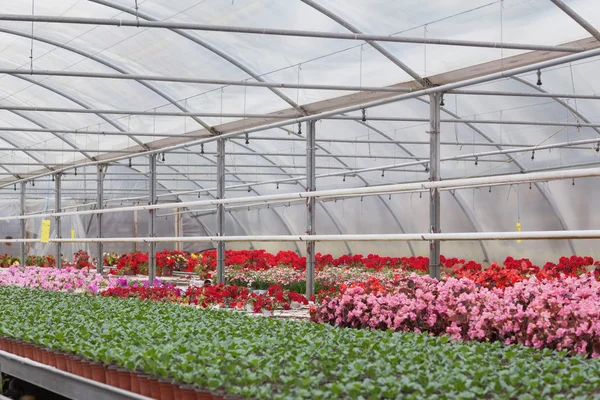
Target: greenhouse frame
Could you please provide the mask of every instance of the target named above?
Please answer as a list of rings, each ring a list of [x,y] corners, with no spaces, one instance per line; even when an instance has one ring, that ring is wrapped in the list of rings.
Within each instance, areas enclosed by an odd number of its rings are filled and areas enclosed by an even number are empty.
[[[188,399],[593,398],[600,393],[600,216],[594,199],[600,197],[600,2],[592,0],[228,0],[0,0],[0,311],[0,398]]]
[[[366,20],[360,20],[359,1],[346,8],[299,0],[291,13],[282,4],[213,6],[211,20],[236,21],[221,25],[192,23],[207,6],[182,9],[172,21],[160,1],[137,8],[100,0],[69,4],[37,4],[32,15],[25,4],[9,4],[0,18],[4,50],[2,126],[2,220],[8,223],[6,244],[19,243],[22,258],[28,245],[43,253],[36,236],[43,216],[54,218],[52,240],[59,256],[65,246],[94,246],[97,255],[107,246],[149,242],[151,255],[160,243],[218,249],[221,268],[225,243],[247,247],[287,247],[314,256],[316,238],[319,251],[335,253],[369,252],[422,254],[428,244],[433,275],[439,276],[440,240],[459,238],[442,232],[473,232],[466,244],[447,243],[453,252],[486,262],[519,250],[516,239],[529,237],[563,240],[541,242],[539,254],[548,258],[562,252],[595,254],[591,239],[597,238],[593,216],[574,205],[573,191],[593,197],[600,126],[591,122],[597,98],[591,77],[600,37],[592,22],[560,0],[547,4],[523,5],[506,1],[478,5],[435,22],[436,12],[411,12],[423,25],[396,35],[373,35],[371,23],[386,22],[385,14],[399,12],[387,1]],[[539,44],[514,43],[510,40],[522,34],[518,20],[531,12],[570,27],[553,35],[537,35]],[[459,21],[472,22],[480,40],[466,40],[470,32],[449,32],[445,29]],[[522,219],[525,232],[502,235]],[[423,184],[443,179],[457,181],[439,188]],[[343,202],[362,216],[345,217]],[[136,222],[117,228],[119,222],[135,213]],[[157,43],[153,54],[135,55]],[[429,191],[429,217],[426,200],[416,200]],[[563,189],[583,177],[571,191]],[[317,190],[313,198],[298,194]],[[176,59],[190,51],[194,58]],[[63,238],[72,229],[76,238]],[[340,71],[329,64],[342,62]],[[370,188],[365,198],[359,188]],[[164,217],[170,227],[156,222]],[[513,239],[508,245],[494,240]],[[250,13],[259,13],[250,25]],[[159,67],[159,59],[172,62]]]

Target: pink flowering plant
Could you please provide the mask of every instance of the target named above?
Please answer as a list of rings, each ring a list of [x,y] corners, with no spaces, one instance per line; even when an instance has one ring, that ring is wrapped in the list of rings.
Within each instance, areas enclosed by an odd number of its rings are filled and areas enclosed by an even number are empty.
[[[575,277],[541,281],[534,278],[522,281],[503,289],[483,287],[466,278],[450,278],[439,281],[423,276],[397,276],[393,285],[383,285],[375,280],[360,284],[343,287],[339,296],[324,300],[319,306],[311,308],[311,321],[344,327],[399,331],[424,332],[438,336],[445,335],[457,340],[472,340],[484,342],[501,342],[505,344],[518,344],[538,348],[543,348],[600,357],[600,284],[591,273]]]
[[[95,294],[108,287],[114,287],[117,283],[117,278],[106,277],[86,269],[78,269],[70,267],[62,269],[14,266],[7,269],[0,270],[0,286],[8,285],[41,289],[45,290],[75,292]]]

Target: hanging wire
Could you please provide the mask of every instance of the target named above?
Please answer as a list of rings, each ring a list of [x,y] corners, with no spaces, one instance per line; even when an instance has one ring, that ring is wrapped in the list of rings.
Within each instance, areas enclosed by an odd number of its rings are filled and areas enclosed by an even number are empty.
[[[34,39],[34,23],[32,19],[31,26],[31,32],[30,53],[30,70],[33,71],[33,59]],[[34,16],[35,12],[35,0],[32,0],[32,17]]]
[[[300,83],[300,78],[301,72],[300,72],[302,68],[301,67],[302,63],[298,64],[297,75],[297,85],[301,84]],[[298,87],[296,91],[297,91],[297,95],[296,104],[299,105],[299,96],[300,88]]]

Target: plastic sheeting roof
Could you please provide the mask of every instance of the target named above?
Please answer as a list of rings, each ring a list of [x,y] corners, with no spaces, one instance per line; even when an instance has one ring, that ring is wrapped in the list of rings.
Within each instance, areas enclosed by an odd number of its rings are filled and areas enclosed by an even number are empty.
[[[414,81],[413,75],[434,80],[461,69],[476,74],[468,68],[490,62],[507,69],[502,60],[529,53],[525,50],[405,43],[369,43],[347,40],[125,27],[1,21],[0,26],[0,69],[42,70],[153,75],[228,80],[364,86],[387,86]],[[292,109],[313,112],[328,109],[353,92],[333,90],[287,89],[33,75],[0,75],[0,129],[0,182],[40,172],[41,168],[86,160],[110,151],[157,146],[157,137],[9,131],[11,127],[39,129],[151,133],[170,135],[204,131],[208,125],[220,132],[244,125],[243,118],[150,116],[2,110],[9,106],[155,111],[197,111],[205,113],[262,114]],[[582,27],[551,2],[539,0],[469,1],[419,1],[359,0],[299,1],[141,0],[124,2],[101,0],[48,0],[35,2],[34,15],[151,20],[248,27],[347,33],[351,31],[411,37],[555,46],[584,39],[589,49],[599,46]],[[595,121],[599,100],[465,95],[446,95],[441,118],[552,121],[556,126],[442,123],[442,158],[502,149],[598,138],[599,128],[563,127],[559,124]],[[598,190],[591,180],[583,180],[574,187],[570,181],[527,186],[447,192],[442,195],[444,231],[511,230],[519,217],[525,229],[585,229],[598,224],[580,199]],[[428,97],[367,109],[367,121],[325,120],[318,122],[317,175],[424,160],[429,158],[427,122],[375,121],[368,118],[383,117],[429,118]],[[250,136],[250,145],[243,138],[227,141],[228,185],[302,177],[305,145],[294,123],[283,129],[272,129]],[[417,194],[347,200],[337,203],[321,203],[320,233],[414,232],[427,230],[427,199]],[[505,173],[599,163],[594,143],[532,153],[486,156],[442,163],[442,179]],[[470,89],[527,92],[572,93],[590,96],[600,92],[600,82],[597,78],[598,57],[545,69],[539,88],[535,72],[480,85]],[[165,194],[214,187],[215,144],[210,143],[201,155],[198,146],[170,154],[158,168],[160,189]],[[230,231],[253,234],[280,229],[282,233],[303,232],[303,207],[292,205],[284,208],[231,213]],[[396,172],[379,170],[346,177],[326,177],[316,180],[319,189],[426,180],[421,166],[410,166]],[[134,157],[132,169],[123,164],[109,168],[106,184],[107,197],[146,196],[146,160]],[[93,200],[95,172],[90,168],[64,178],[65,197]],[[600,27],[600,3],[592,0],[568,1],[568,5],[594,26]],[[352,251],[389,253],[388,244],[323,244],[323,251],[340,252]],[[253,194],[303,190],[301,183],[254,185],[250,189]],[[0,0],[2,13],[32,15],[32,2]],[[487,244],[491,256],[525,251],[515,243]],[[547,256],[571,253],[568,241],[540,245]],[[484,244],[460,244],[460,253],[482,259]],[[49,178],[30,190],[28,196],[51,197]],[[213,216],[203,216],[196,228],[205,233],[214,230]],[[399,244],[403,252],[423,253],[422,244]],[[594,254],[592,245],[580,240],[575,251]],[[183,200],[198,197],[195,193],[178,195]],[[243,191],[228,191],[228,196],[246,195]],[[286,140],[254,140],[254,136]],[[355,94],[354,103],[362,102],[361,94]]]

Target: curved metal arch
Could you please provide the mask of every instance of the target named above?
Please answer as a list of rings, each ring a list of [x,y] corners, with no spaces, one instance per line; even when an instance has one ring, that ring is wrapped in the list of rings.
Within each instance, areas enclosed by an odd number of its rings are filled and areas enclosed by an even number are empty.
[[[414,79],[423,87],[429,86],[426,80],[396,57],[375,41],[366,41],[368,44],[385,57],[403,70]],[[323,5],[318,4],[312,0],[301,0],[302,2],[331,19],[353,33],[362,34],[363,32],[341,17],[322,6]]]
[[[34,118],[22,114],[21,112],[9,110],[12,113],[43,129],[47,129],[47,126],[39,122]],[[33,155],[29,151],[25,150],[17,150],[24,153],[31,158],[36,161],[50,171],[54,168],[49,164],[45,163],[44,161]],[[8,141],[4,136],[2,139],[16,148],[21,147],[11,141]],[[67,142],[65,142],[75,149],[75,147]],[[58,137],[55,133],[54,135]],[[86,153],[81,153],[84,154]]]
[[[0,27],[0,32],[6,33],[29,38],[59,47],[68,51],[71,51],[84,57],[91,59],[117,71],[126,74],[127,72],[113,63],[105,60],[79,49],[53,41],[53,40],[37,36]],[[136,80],[137,81],[156,93],[169,101],[178,108],[183,111],[187,111],[186,108],[178,104],[167,95],[158,89],[154,88],[154,86],[144,81]],[[212,132],[218,134],[215,130],[199,119],[194,117],[193,119]],[[274,210],[273,210],[280,220],[281,216]],[[264,155],[260,157],[267,159]],[[235,222],[239,224],[239,220]],[[289,230],[289,226],[285,228]],[[111,125],[115,126],[112,122]],[[54,92],[58,94],[55,90]]]
[[[42,82],[37,81],[24,75],[8,74],[11,76],[28,82],[34,85],[41,87],[58,95],[65,98],[78,105],[85,109],[92,109],[92,107],[86,103],[63,91],[57,89]],[[93,114],[97,116],[102,119],[109,124],[118,129],[122,132],[125,132],[125,130],[119,128],[116,122],[111,120],[106,116],[102,114],[98,113]],[[133,140],[139,145],[145,148],[148,148],[143,142],[139,140],[134,136],[127,134],[126,136]]]
[[[369,42],[369,44],[381,54],[408,73],[422,85],[428,84],[422,77],[406,66],[396,57],[386,50],[376,42]],[[342,18],[310,0],[301,0],[301,1],[327,16],[341,25],[354,33],[363,33]],[[547,195],[539,183],[534,184],[550,207],[557,218],[563,229],[568,230],[567,224],[555,204]],[[490,143],[495,144],[495,142],[472,124],[466,124]],[[480,225],[466,212],[465,204],[459,204],[466,216],[474,227]],[[523,172],[528,171],[518,161],[513,160],[514,164]],[[460,118],[459,116],[442,107],[441,111],[445,112],[455,118]],[[569,246],[575,255],[575,249],[572,240],[568,240]],[[485,257],[487,253],[484,242],[480,241],[481,246]],[[429,104],[429,101],[419,98],[416,99],[423,101]],[[502,146],[496,145],[495,147],[501,150]],[[460,197],[453,196],[458,202]]]
[[[198,219],[197,220],[197,221],[207,234],[212,236],[213,234],[209,228],[203,222]],[[148,177],[149,173],[145,173],[136,168],[132,167],[126,166],[127,168],[132,170],[141,175],[144,176]],[[169,192],[173,192],[171,190],[157,180],[157,184]],[[181,198],[177,195],[173,194],[173,195],[177,200],[182,201]],[[110,175],[110,172],[108,172],[108,175]]]
[[[471,225],[476,231],[480,231],[478,228],[480,225],[476,222],[473,214],[467,211],[468,209],[463,199],[459,197],[453,195],[453,197],[458,203],[465,216]],[[382,131],[370,125],[366,122],[360,121],[354,121],[370,128],[383,137],[391,141],[394,139]],[[484,256],[484,261],[489,261],[487,246],[484,241],[478,241]],[[399,143],[396,143],[397,148],[398,147],[410,156],[417,157],[417,155],[408,149],[403,145]],[[426,166],[428,165],[428,159],[423,159],[423,165]]]
[[[429,86],[427,80],[422,77],[375,41],[367,41],[371,46],[382,55],[388,59],[407,73],[417,81],[423,87]],[[362,32],[344,19],[311,0],[301,0],[302,2],[328,17],[350,31],[357,34]],[[479,224],[474,220],[472,215],[466,211],[466,207],[463,201],[460,197],[453,196],[459,205],[468,220],[475,229]],[[356,121],[372,129],[382,136],[391,141],[392,138],[375,128],[362,121]],[[480,246],[485,259],[488,259],[488,254],[485,242],[479,241]],[[397,146],[410,156],[416,156],[402,144],[396,143]]]
[[[129,74],[128,71],[120,67],[111,61],[106,60],[98,56],[72,46],[55,41],[51,39],[28,33],[2,27],[0,27],[0,32],[22,37],[45,43],[62,49],[68,51],[72,52],[81,56],[99,63],[120,73],[125,74]],[[185,107],[181,106],[176,100],[156,87],[152,84],[142,80],[134,80],[166,100],[172,105],[182,111],[188,111]],[[197,117],[190,117],[193,119],[210,132],[216,135],[220,133]]]
[[[584,121],[589,124],[590,120],[577,110],[561,99],[556,97],[552,97],[552,99],[559,104],[564,107],[577,117]],[[540,87],[529,82],[522,78],[516,76],[510,78],[518,82],[536,90],[543,93],[552,93]],[[555,207],[558,211],[558,207],[554,201],[551,197],[547,195],[546,191],[542,185],[539,185],[541,191],[544,197],[548,199],[547,201],[551,202],[553,207]],[[558,216],[561,220],[561,224],[564,226],[568,226],[565,221],[560,212]],[[600,128],[593,127],[593,130],[600,134]],[[576,253],[574,248],[571,244],[571,249],[575,255]]]
[[[290,177],[292,177],[285,169],[277,165],[270,157],[262,155],[255,150],[250,147],[237,142],[232,139],[231,143],[235,144],[245,149],[255,153],[269,163],[280,170],[282,172]],[[330,219],[340,234],[344,234],[343,233],[335,217],[331,214],[327,208],[323,203],[319,203],[320,206],[326,214]],[[352,251],[347,241],[343,241],[349,253],[352,254]],[[306,190],[306,187],[300,183],[299,179],[296,184],[302,188],[302,190]],[[250,188],[258,195],[259,195],[258,190],[257,192],[254,188]],[[297,243],[296,244],[299,253],[301,252]],[[289,133],[291,133],[284,129],[283,130]],[[288,232],[292,233],[288,229]]]
[[[16,149],[19,147],[19,146],[10,140],[8,140],[0,135],[0,140],[2,140],[12,146]],[[0,165],[1,168],[19,179],[19,175],[12,171],[8,168],[1,164]],[[14,150],[18,152],[22,152],[40,163],[42,162],[31,155],[30,155],[28,151],[21,150]],[[43,165],[47,168],[49,168],[49,166],[48,165],[40,164]]]
[[[562,215],[552,200],[547,194],[539,182],[534,182],[533,184],[540,193],[551,209],[555,216],[558,220],[563,230],[569,230],[569,229]],[[472,129],[499,150],[503,150],[505,147],[499,144],[494,141],[487,135],[473,124],[469,123],[465,123],[465,125]],[[523,166],[520,162],[515,159],[511,159],[510,155],[505,155],[507,159],[512,161],[519,169],[522,173],[526,173],[529,170]],[[441,106],[441,111],[451,116],[456,119],[461,119],[461,117],[453,112]],[[572,253],[576,254],[572,238],[567,240]],[[417,98],[417,100],[430,104],[428,100]]]
[[[378,198],[389,212],[401,231],[402,233],[406,233],[403,227],[398,218],[389,205],[382,196],[379,195],[375,197]],[[343,161],[340,157],[332,156],[333,160],[334,159],[344,167],[349,168],[349,165]],[[329,154],[332,154],[324,146],[317,143],[316,141],[316,147]],[[416,255],[415,254],[414,249],[410,241],[406,243],[412,256]],[[366,185],[368,185],[368,181],[359,174],[356,176]],[[352,254],[351,250],[346,241],[346,245],[351,255]],[[300,136],[292,132],[287,132],[295,135],[296,136]],[[342,233],[340,228],[336,226],[339,232]],[[324,203],[320,203],[322,207],[326,210],[323,204]]]
[[[182,30],[176,29],[170,29],[171,31],[180,35],[183,37],[196,43],[224,59],[228,62],[234,65],[258,81],[262,82],[266,81],[262,77],[254,72],[249,68],[217,48],[198,38]],[[142,18],[147,20],[156,21],[157,19],[144,13],[140,13],[122,6],[114,4],[108,1],[102,0],[90,0],[90,1]],[[270,88],[268,89],[283,100],[303,115],[308,115],[305,110],[286,96],[276,88]],[[321,206],[341,234],[341,230],[338,224],[325,206],[321,204]],[[289,225],[284,220],[275,210],[273,210],[285,227],[291,233]],[[260,157],[275,165],[277,165],[265,156]],[[347,242],[345,242],[348,251],[352,252]],[[282,172],[286,173],[285,169],[279,168]],[[300,251],[297,242],[295,247]],[[252,148],[246,148],[251,151],[255,152]],[[254,188],[252,190],[258,195],[258,193]],[[243,182],[240,178],[236,176],[236,178]]]
[[[201,185],[187,176],[187,174],[183,173],[172,166],[165,166],[180,175],[184,176],[187,180],[201,189],[205,189],[205,187]],[[242,230],[242,231],[248,237],[248,232],[240,222],[238,218],[230,211],[228,212],[234,222],[238,224]],[[195,216],[191,213],[191,217],[197,220],[201,225],[207,229],[205,225],[200,220],[200,216]],[[214,199],[216,199],[216,197],[208,192],[206,193]],[[253,247],[252,241],[248,241],[251,247]],[[288,232],[291,233],[288,228]]]
[[[293,231],[285,219],[273,208],[272,210],[275,214],[277,218],[282,224],[289,234],[292,235]],[[237,174],[230,172],[228,168],[225,168],[225,171],[229,171],[229,174],[244,184],[248,183],[243,180]],[[195,153],[188,149],[191,154],[199,155],[206,160],[211,163],[216,165],[216,162],[208,157],[207,156]],[[258,197],[260,195],[256,189],[250,187],[251,191],[255,193]],[[294,243],[298,253],[301,251],[298,243]],[[235,218],[237,223],[242,226],[234,215],[230,210],[230,215]],[[173,167],[170,167],[179,174],[183,173]],[[203,188],[201,185],[197,184],[198,188]],[[243,231],[247,234],[247,231],[242,227]],[[231,143],[240,145],[235,142]]]
[[[49,39],[13,30],[0,27],[0,32],[17,35],[44,42],[75,53],[87,58],[91,59],[119,72],[126,74],[127,72],[113,63],[71,46],[62,44]],[[262,78],[217,49],[196,38],[178,30],[174,30],[179,34],[197,43],[223,57],[228,61],[239,67],[259,81],[264,81]],[[178,104],[167,95],[150,84],[141,80],[135,80],[169,101],[183,112],[187,110]],[[279,92],[277,89],[271,88],[273,92],[277,94],[289,104],[306,116],[306,112],[300,108],[292,101]],[[116,5],[108,3],[103,5],[117,9],[130,14],[132,10],[122,9]],[[325,206],[321,205],[327,214],[332,220],[337,227],[338,231],[341,231],[337,223]],[[199,119],[193,118],[207,129],[214,133],[218,133]],[[260,156],[274,165],[276,164],[264,156]],[[346,243],[347,249],[351,252],[349,245]],[[287,171],[281,169],[284,173]],[[274,212],[281,218],[275,211]]]
[[[79,100],[72,96],[63,92],[63,91],[27,78],[26,77],[16,76],[50,91],[75,103],[84,108],[89,109],[92,107],[84,102]],[[118,123],[107,118],[103,115],[96,113],[94,114],[103,119],[118,130],[122,132],[126,132],[125,128]],[[13,111],[14,113],[43,128],[48,128],[33,119],[27,116],[23,116],[19,112]],[[196,217],[193,216],[206,232],[210,234],[210,231],[206,225]],[[236,217],[230,213],[233,220],[241,227],[243,232],[247,234],[247,232]],[[140,174],[147,176],[147,175],[134,168],[130,168]],[[193,180],[189,180],[200,188],[204,188]],[[138,143],[143,145],[143,143],[137,141],[137,139],[130,136],[131,135],[125,135],[130,137]],[[161,186],[168,191],[172,192],[162,184],[156,182]],[[64,141],[68,144],[75,148],[75,145],[70,143],[70,141]],[[182,200],[176,195],[174,195],[176,199]],[[16,147],[14,143],[6,142]],[[41,160],[35,160],[41,163]],[[82,154],[87,155],[83,151]]]
[[[246,73],[259,82],[266,82],[263,78],[248,67],[223,51],[211,45],[205,41],[183,30],[177,29],[168,29],[171,31],[183,37],[196,43],[217,55]],[[147,14],[134,10],[128,8],[105,0],[89,0],[89,1],[117,10],[136,17],[151,21],[158,21],[160,20]],[[300,106],[276,88],[269,88],[269,90],[303,115],[308,115],[308,113]]]

